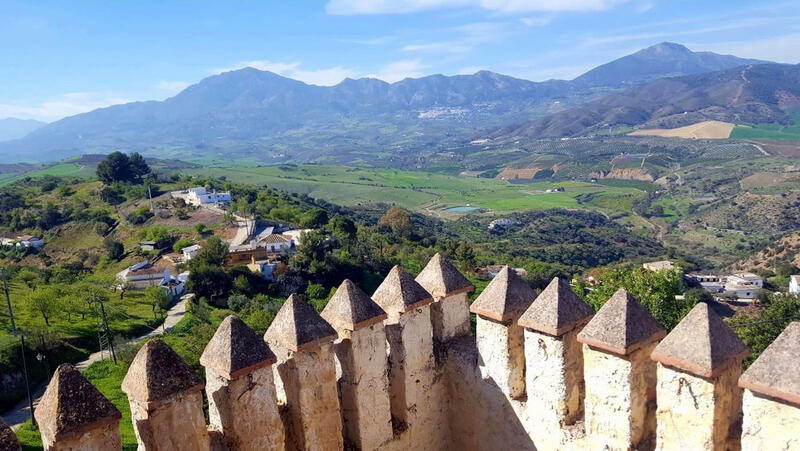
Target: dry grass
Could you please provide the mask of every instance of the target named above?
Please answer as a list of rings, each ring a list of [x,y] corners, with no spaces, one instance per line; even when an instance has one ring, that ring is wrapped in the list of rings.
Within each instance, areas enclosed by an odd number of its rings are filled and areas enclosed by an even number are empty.
[[[734,127],[734,124],[720,121],[705,121],[687,126],[671,129],[644,129],[635,131],[627,134],[631,136],[647,136],[670,137],[693,139],[728,139]]]

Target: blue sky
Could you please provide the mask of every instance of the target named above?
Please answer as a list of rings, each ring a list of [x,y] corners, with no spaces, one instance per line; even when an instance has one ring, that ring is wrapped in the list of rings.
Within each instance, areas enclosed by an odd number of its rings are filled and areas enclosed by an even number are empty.
[[[332,85],[347,77],[377,77],[389,82],[436,73],[452,75],[485,69],[535,81],[553,78],[572,78],[595,66],[661,41],[681,42],[690,48],[790,63],[800,63],[800,1],[514,0],[458,0],[198,1],[57,1],[1,0],[0,11],[0,117],[33,118],[48,121],[116,103],[166,98],[209,75],[250,65],[315,84]]]

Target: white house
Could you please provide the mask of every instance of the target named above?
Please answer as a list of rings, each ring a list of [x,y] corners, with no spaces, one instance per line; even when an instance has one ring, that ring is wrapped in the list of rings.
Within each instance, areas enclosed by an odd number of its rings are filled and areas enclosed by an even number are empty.
[[[38,248],[43,247],[45,243],[39,236],[24,235],[17,237],[18,243],[17,241],[17,246]]]
[[[727,277],[726,286],[749,286],[753,287],[762,288],[763,286],[763,278],[753,273],[746,272],[731,275]]]
[[[195,244],[190,246],[182,248],[181,251],[184,260],[186,261],[190,260],[196,256],[198,252],[202,247],[199,245]]]
[[[277,266],[277,264],[264,260],[254,261],[247,265],[248,268],[255,273],[260,275],[266,280],[270,281],[274,281],[274,271]]]
[[[294,246],[293,238],[284,235],[276,234],[271,234],[258,239],[258,246],[266,248],[267,252],[276,253],[285,252],[289,252]]]
[[[312,229],[293,229],[282,232],[282,235],[290,237],[292,247],[298,247],[301,243],[301,236],[303,233],[307,233],[312,231]]]
[[[215,190],[209,193],[204,187],[196,187],[185,190],[175,191],[170,193],[173,198],[181,198],[186,202],[193,205],[202,205],[222,203],[231,201],[231,197],[230,192],[218,192]]]
[[[497,219],[493,220],[489,223],[488,228],[490,230],[494,230],[495,228],[504,227],[515,225],[518,223],[514,220],[502,218],[501,219]]]
[[[792,294],[800,294],[800,275],[791,275],[790,277],[789,288],[789,293]]]

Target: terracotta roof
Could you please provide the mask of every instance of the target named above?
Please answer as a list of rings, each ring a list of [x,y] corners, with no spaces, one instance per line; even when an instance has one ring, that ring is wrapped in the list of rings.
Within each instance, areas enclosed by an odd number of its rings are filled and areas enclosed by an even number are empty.
[[[328,323],[308,304],[300,299],[297,294],[292,294],[286,300],[264,335],[264,339],[271,344],[280,346],[296,352],[312,347],[317,344],[328,341],[332,341],[338,337],[336,330]]]
[[[205,367],[212,367],[228,379],[234,379],[244,374],[249,373],[258,368],[276,363],[276,357],[264,340],[260,337],[236,315],[229,315],[222,322],[209,342],[200,358],[200,363]]]
[[[259,239],[259,243],[260,242],[267,244],[281,244],[290,242],[292,238],[277,234],[271,234]]]
[[[345,279],[330,299],[321,313],[322,317],[338,330],[349,330],[353,331],[382,321],[387,318],[386,312],[365,293],[350,280]]]
[[[578,341],[606,351],[622,355],[626,355],[655,340],[663,338],[666,334],[665,330],[636,299],[625,290],[620,289],[605,303],[578,335]]]
[[[468,279],[462,274],[444,257],[440,253],[436,253],[416,278],[417,282],[434,297],[441,297],[463,292],[469,292],[474,290],[474,287]]]
[[[177,393],[188,391],[203,390],[205,383],[179,355],[160,339],[155,338],[148,341],[139,351],[135,357],[121,385],[122,391],[126,393],[130,399],[140,402],[157,403]]]
[[[698,303],[674,329],[659,343],[652,353],[651,358],[663,364],[675,367],[702,377],[715,377],[721,371],[733,364],[740,363],[749,353],[748,349],[736,335],[706,303]]]
[[[470,311],[486,318],[505,323],[516,321],[523,312],[529,307],[536,297],[536,292],[515,272],[505,265],[470,306]]]
[[[372,295],[372,299],[387,312],[392,311],[396,311],[401,313],[409,311],[422,306],[428,305],[433,302],[432,296],[407,272],[396,264],[390,271],[382,283]]]
[[[595,313],[592,307],[587,304],[574,293],[566,281],[555,277],[521,316],[517,324],[521,326],[555,336],[559,336],[587,323]]]
[[[120,411],[93,386],[76,368],[69,364],[62,364],[56,370],[34,413],[37,422],[43,434],[54,439],[61,439],[82,433],[99,425],[107,422],[118,421],[121,417]]]
[[[739,379],[739,386],[760,394],[780,399],[800,406],[800,357],[800,320],[791,323],[763,352]]]
[[[0,418],[0,450],[7,451],[15,451],[22,450],[16,436],[12,429],[7,425]]]

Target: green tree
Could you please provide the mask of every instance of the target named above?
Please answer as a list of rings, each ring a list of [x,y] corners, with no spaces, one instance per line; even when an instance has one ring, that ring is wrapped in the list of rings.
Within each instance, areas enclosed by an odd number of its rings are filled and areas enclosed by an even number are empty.
[[[24,269],[19,270],[15,278],[20,281],[26,285],[30,289],[34,291],[36,290],[39,280],[40,279],[39,274],[27,268],[22,268]]]
[[[345,241],[354,239],[358,230],[352,219],[340,215],[332,218],[328,224],[329,228],[336,238]]]
[[[651,314],[654,318],[668,330],[674,328],[678,323],[689,311],[695,305],[691,299],[676,300],[675,296],[681,293],[681,276],[678,270],[669,270],[649,271],[636,267],[619,267],[607,271],[599,277],[600,284],[593,291],[586,295],[586,299],[595,309],[599,309],[619,288],[624,288],[636,298]]]
[[[150,173],[150,169],[143,157],[139,154],[134,152],[130,156],[118,151],[110,154],[106,158],[98,164],[96,171],[97,176],[104,184],[109,185],[115,182],[141,183],[143,177]]]
[[[684,293],[685,301],[693,305],[697,304],[699,302],[707,303],[715,301],[712,294],[706,290],[701,288],[693,288],[688,290]]]
[[[166,290],[158,286],[152,286],[145,288],[145,298],[151,305],[154,318],[163,320],[169,308],[170,299]]]
[[[389,228],[394,234],[402,237],[406,237],[411,233],[412,229],[411,214],[407,211],[397,207],[391,207],[379,220],[378,225],[380,226]]]
[[[217,298],[222,298],[227,297],[232,285],[232,283],[228,275],[222,268],[208,265],[204,265],[192,269],[187,281],[187,289],[192,292],[197,296],[207,298],[213,300]]]
[[[197,223],[194,228],[195,232],[199,235],[203,235],[206,233],[207,229],[206,225],[202,223]]]
[[[301,226],[305,228],[317,228],[327,224],[328,220],[328,215],[326,211],[320,209],[316,209],[311,211],[304,215],[300,223]]]
[[[27,300],[27,305],[29,312],[40,315],[44,320],[47,327],[50,327],[50,321],[60,310],[60,306],[61,290],[54,286],[46,286],[38,290],[28,293]]]
[[[213,236],[206,240],[205,242],[194,258],[189,262],[192,267],[207,266],[221,267],[224,263],[228,252],[228,245],[217,236]]]
[[[235,293],[228,297],[228,307],[232,310],[237,313],[241,312],[249,305],[250,301],[248,297],[244,295],[239,293]]]
[[[327,291],[323,285],[314,283],[309,283],[305,290],[305,294],[307,299],[325,299],[327,296]]]
[[[754,315],[742,312],[737,314],[731,319],[730,324],[733,329],[752,352],[745,362],[748,367],[778,336],[792,321],[800,320],[800,298],[795,296],[776,295],[772,294],[768,303]]]
[[[332,243],[322,232],[314,230],[302,233],[300,237],[301,244],[298,248],[297,253],[292,256],[292,262],[302,271],[314,276],[319,276],[331,270],[332,266],[330,259],[330,253],[332,249]]]
[[[108,236],[104,241],[104,245],[106,249],[109,260],[119,261],[124,254],[124,246],[122,242],[115,240]]]

